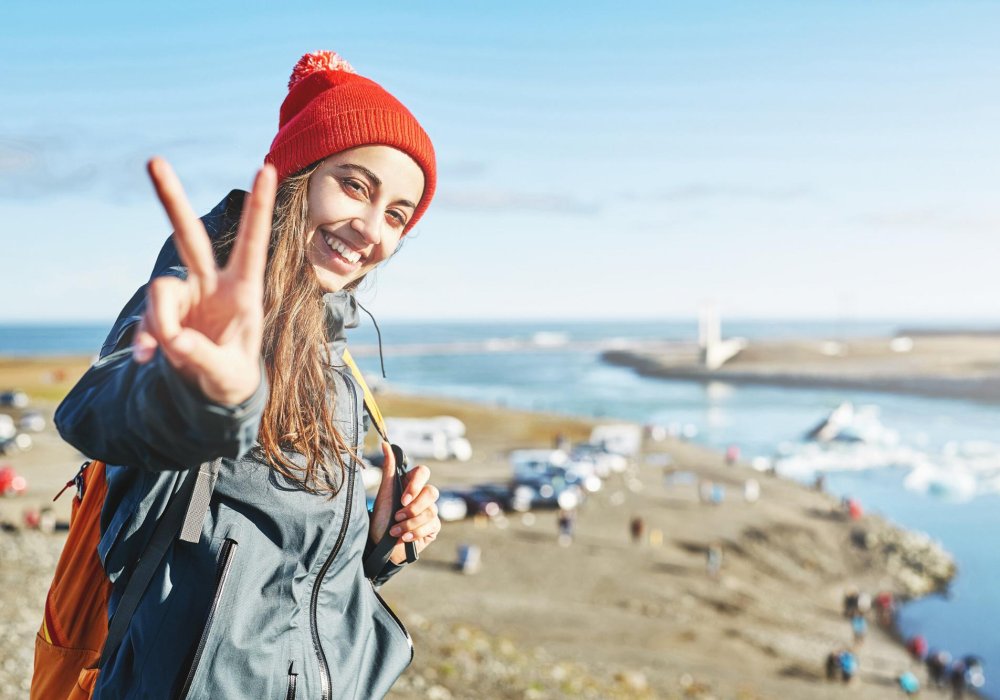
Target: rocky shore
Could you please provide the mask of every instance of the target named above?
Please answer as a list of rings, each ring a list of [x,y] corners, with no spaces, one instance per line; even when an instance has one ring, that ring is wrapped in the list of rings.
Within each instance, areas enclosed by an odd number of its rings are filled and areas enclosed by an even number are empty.
[[[611,479],[580,508],[572,545],[558,544],[555,512],[447,523],[437,543],[418,562],[381,590],[410,629],[417,649],[414,661],[392,692],[391,698],[777,698],[894,697],[896,675],[913,666],[892,632],[874,625],[858,651],[861,670],[849,688],[825,680],[823,664],[828,652],[853,644],[850,624],[842,615],[843,594],[852,587],[871,592],[889,590],[902,599],[944,589],[956,571],[950,557],[926,537],[900,530],[874,515],[851,521],[832,497],[725,461],[714,452],[680,441],[648,442],[629,473]],[[25,698],[34,640],[48,583],[64,537],[22,528],[22,511],[47,503],[81,459],[49,429],[37,437],[35,450],[6,459],[30,480],[30,493],[0,502],[0,605],[3,621],[0,637],[0,698]],[[589,434],[591,421],[458,402],[394,395],[379,399],[387,415],[454,415],[466,422],[475,453],[471,463],[429,463],[440,487],[504,480],[510,474],[505,454],[513,448],[550,445],[556,433],[574,441]],[[454,566],[458,546],[473,544],[482,550],[482,568],[476,575],[461,575]],[[699,499],[699,484],[709,481],[725,489],[726,497],[716,506]],[[746,480],[758,479],[761,499],[750,503],[741,497]],[[718,575],[708,573],[705,560],[711,548],[722,553]],[[643,525],[641,536],[633,541],[629,526],[638,517]]]
[[[697,364],[697,348],[689,345],[666,343],[659,347],[636,350],[621,349],[604,352],[601,357],[606,363],[632,369],[642,376],[703,382],[720,381],[733,384],[755,384],[791,387],[853,389],[972,400],[993,403],[1000,402],[1000,335],[931,335],[908,338],[894,345],[891,339],[874,338],[845,341],[755,341],[719,369],[709,370]]]

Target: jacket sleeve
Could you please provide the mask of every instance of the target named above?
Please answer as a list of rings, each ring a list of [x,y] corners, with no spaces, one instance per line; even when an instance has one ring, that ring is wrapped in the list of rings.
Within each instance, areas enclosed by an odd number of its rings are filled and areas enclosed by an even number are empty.
[[[86,456],[114,464],[142,467],[155,470],[188,469],[218,457],[237,458],[247,452],[255,443],[268,392],[265,372],[261,369],[261,384],[250,398],[238,405],[223,405],[211,401],[179,375],[159,351],[149,363],[139,364],[133,361],[130,344],[134,321],[141,317],[144,295],[137,293],[120,318],[120,325],[112,333],[117,337],[112,347],[106,345],[102,352],[111,351],[91,366],[62,402],[55,413],[55,423],[62,438]]]
[[[382,568],[371,580],[376,587],[380,587],[404,568],[407,562],[400,564],[395,564],[389,559]],[[376,548],[370,537],[367,540],[363,556],[366,560],[371,553]]]

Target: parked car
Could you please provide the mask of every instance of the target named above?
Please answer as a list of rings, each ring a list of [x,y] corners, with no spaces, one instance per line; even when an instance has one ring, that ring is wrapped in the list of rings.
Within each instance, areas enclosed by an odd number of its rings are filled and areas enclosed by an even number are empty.
[[[42,432],[45,428],[46,421],[43,415],[40,411],[25,411],[18,422],[18,426],[21,430],[31,432]]]
[[[0,442],[11,439],[15,436],[17,432],[15,423],[12,417],[6,414],[0,414]]]
[[[597,475],[602,478],[606,478],[612,473],[622,473],[626,471],[628,464],[627,458],[620,454],[610,452],[606,449],[604,444],[588,443],[574,444],[569,457],[575,460],[589,459],[595,463]]]
[[[512,510],[512,496],[510,486],[503,484],[480,484],[459,492],[467,505],[470,514],[484,514],[490,517],[494,517],[508,511]]]
[[[29,397],[25,392],[18,390],[7,390],[0,393],[0,406],[6,406],[16,408],[24,408],[28,406],[29,402]]]
[[[392,440],[396,443],[413,459],[431,459],[439,461],[454,459],[467,462],[472,457],[472,446],[464,436],[465,426],[459,419],[447,416],[433,418],[392,418],[386,420],[386,428]]]
[[[463,496],[459,491],[450,489],[442,489],[439,494],[439,498],[437,502],[438,516],[442,522],[446,522],[462,520],[467,516],[469,511],[467,502]]]
[[[577,507],[584,499],[584,491],[579,483],[570,483],[563,479],[531,479],[518,481],[513,487],[513,504],[515,509],[523,511],[539,508],[560,508],[571,509]]]

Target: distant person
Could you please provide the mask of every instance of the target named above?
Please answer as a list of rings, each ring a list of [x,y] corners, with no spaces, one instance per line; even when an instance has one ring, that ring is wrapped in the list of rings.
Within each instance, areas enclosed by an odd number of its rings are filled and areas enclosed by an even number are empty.
[[[897,681],[901,689],[907,697],[911,697],[917,694],[920,689],[920,683],[916,676],[911,671],[906,671],[898,676]]]
[[[859,593],[857,589],[852,587],[845,594],[843,601],[843,616],[851,620],[858,612],[858,603]]]
[[[629,528],[632,544],[640,544],[643,538],[645,528],[645,524],[643,518],[639,516],[635,516],[630,521]]]
[[[706,552],[706,572],[711,579],[718,579],[721,571],[721,567],[723,559],[723,551],[720,544],[714,544],[709,546]]]
[[[948,681],[948,674],[952,659],[951,654],[943,650],[931,650],[927,655],[925,663],[930,681],[936,688],[944,688]]]
[[[851,621],[852,629],[855,645],[859,645],[864,642],[867,632],[867,622],[865,617],[862,614],[858,613],[853,616]]]
[[[856,656],[852,651],[844,649],[839,655],[839,663],[841,674],[842,683],[848,684],[852,681],[858,670],[858,661]]]
[[[477,574],[481,566],[481,549],[478,545],[472,544],[460,544],[457,548],[457,555],[455,565],[456,569],[461,573],[467,575]]]
[[[840,667],[839,659],[840,651],[832,651],[827,654],[825,667],[826,677],[828,681],[832,681],[836,680]]]
[[[966,687],[971,688],[976,691],[982,688],[985,683],[985,676],[982,664],[982,660],[976,656],[968,655],[963,660],[966,668],[965,673]]]
[[[826,480],[825,475],[820,474],[815,477],[813,487],[815,491],[821,492],[825,492],[825,488]]]
[[[893,594],[888,591],[881,591],[876,596],[874,602],[874,609],[877,623],[883,627],[889,627],[892,625],[895,612],[895,602]]]
[[[745,480],[744,485],[743,494],[745,502],[750,503],[755,503],[759,500],[761,491],[759,482],[753,478]]]
[[[854,498],[847,498],[847,514],[850,519],[856,521],[861,519],[864,514],[860,501]]]
[[[928,651],[928,643],[925,636],[919,634],[911,637],[907,642],[906,647],[912,659],[917,662],[923,662],[927,655]]]
[[[857,609],[860,614],[867,616],[871,610],[872,602],[871,596],[866,592],[862,591],[858,593],[857,604]]]
[[[949,679],[952,691],[952,696],[954,700],[960,700],[964,697],[967,687],[966,666],[963,660],[955,660],[952,665],[949,672]]]
[[[554,449],[567,451],[570,447],[570,442],[562,432],[558,432],[554,437]]]
[[[725,499],[725,486],[718,483],[713,483],[711,488],[710,501],[711,505],[717,506],[722,504]]]
[[[725,462],[729,467],[737,464],[740,458],[740,448],[736,445],[730,445],[725,452]]]
[[[558,515],[557,521],[558,529],[558,541],[561,546],[569,546],[573,540],[576,513],[575,509],[560,509]]]

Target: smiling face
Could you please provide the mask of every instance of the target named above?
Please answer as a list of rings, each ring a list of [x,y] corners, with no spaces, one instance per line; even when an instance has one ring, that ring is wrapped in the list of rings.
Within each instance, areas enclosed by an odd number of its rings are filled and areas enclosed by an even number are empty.
[[[352,148],[326,158],[312,175],[308,187],[308,221],[306,229],[307,257],[324,292],[338,291],[361,277],[392,255],[423,194],[424,178],[422,170],[410,156],[392,147],[376,145]]]

